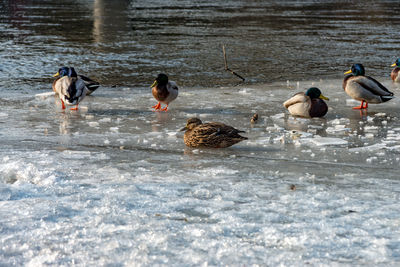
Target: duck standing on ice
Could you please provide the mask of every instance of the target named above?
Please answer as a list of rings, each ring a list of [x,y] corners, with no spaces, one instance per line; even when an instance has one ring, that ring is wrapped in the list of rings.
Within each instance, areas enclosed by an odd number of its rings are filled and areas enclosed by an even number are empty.
[[[61,101],[62,105],[62,109],[66,109],[65,104],[71,106],[76,104],[76,108],[71,108],[71,110],[78,110],[78,104],[83,100],[86,95],[88,91],[84,81],[79,78],[77,74],[73,68],[62,67],[53,77],[57,77],[57,79],[53,82],[52,87],[54,91],[59,97]]]
[[[353,109],[368,109],[368,103],[376,104],[385,102],[390,100],[394,97],[392,92],[391,92],[384,86],[376,80],[371,77],[365,75],[365,70],[362,64],[354,64],[349,71],[348,71],[343,74],[350,74],[344,77],[343,84],[343,88],[347,94],[351,97],[356,100],[361,101],[361,105],[357,107],[353,107]]]
[[[176,99],[178,95],[178,88],[177,84],[173,81],[169,81],[168,77],[166,74],[160,73],[157,77],[152,85],[151,84],[152,89],[152,93],[154,97],[158,102],[158,104],[152,107],[156,110],[158,110],[167,111],[169,103]],[[161,108],[161,103],[166,104],[166,108]]]

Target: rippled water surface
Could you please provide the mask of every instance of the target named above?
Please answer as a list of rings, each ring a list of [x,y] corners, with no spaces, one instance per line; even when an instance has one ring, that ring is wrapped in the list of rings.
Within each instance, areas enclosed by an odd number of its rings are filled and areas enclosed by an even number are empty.
[[[0,266],[11,266],[105,266],[151,266],[155,265],[176,266],[261,266],[344,265],[397,266],[400,261],[399,203],[400,197],[400,132],[399,99],[400,85],[390,82],[391,65],[399,55],[399,6],[397,1],[360,2],[342,1],[100,1],[6,1],[0,3]],[[198,116],[204,121],[220,121],[245,131],[249,139],[227,149],[189,149],[183,143],[181,130],[188,117]],[[363,63],[367,72],[393,91],[397,98],[380,105],[370,105],[368,111],[351,110],[358,103],[349,99],[342,88],[343,73],[355,62]],[[51,94],[52,75],[63,65],[74,66],[77,71],[99,81],[103,86],[82,101],[79,111],[62,110],[59,100]],[[282,104],[290,95],[316,85],[330,98],[328,115],[319,119],[301,119],[288,115]],[[151,106],[155,104],[149,88],[158,72],[165,72],[180,85],[180,96],[169,106],[169,112],[153,112]],[[229,67],[246,78],[245,83],[224,69],[223,43],[226,47]],[[259,123],[250,124],[253,113],[259,113]]]

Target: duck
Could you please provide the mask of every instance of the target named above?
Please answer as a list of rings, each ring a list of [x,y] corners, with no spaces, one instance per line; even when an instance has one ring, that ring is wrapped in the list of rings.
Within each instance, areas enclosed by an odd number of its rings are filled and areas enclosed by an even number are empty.
[[[97,82],[88,77],[81,74],[77,76],[80,79],[84,82],[85,85],[88,90],[86,95],[91,95],[95,90],[99,88],[100,85],[99,82]],[[69,74],[69,67],[61,67],[55,76],[60,78]]]
[[[318,117],[322,117],[326,114],[328,110],[328,106],[324,100],[329,100],[329,98],[324,96],[321,92],[319,88],[315,87],[311,87],[305,92],[299,92],[294,95],[283,103],[283,106],[288,109],[289,113],[294,116],[298,116],[308,118]]]
[[[186,146],[196,148],[224,148],[229,147],[244,140],[247,140],[248,138],[240,135],[239,133],[243,133],[245,131],[238,130],[231,126],[218,122],[214,122],[204,123],[198,118],[193,117],[188,119],[185,127],[180,130],[182,131],[186,131],[184,135],[184,142]]]
[[[56,77],[52,85],[53,90],[59,97],[61,101],[62,105],[62,109],[66,109],[65,104],[71,106],[75,105],[75,108],[71,108],[71,110],[78,110],[78,104],[83,100],[87,93],[88,89],[85,84],[83,80],[79,78],[74,68],[63,67],[58,70],[58,72],[52,77]]]
[[[391,79],[395,82],[400,82],[400,77],[399,73],[400,69],[400,58],[398,58],[395,63],[390,66],[395,67],[391,72]]]
[[[368,109],[368,103],[376,104],[386,102],[394,98],[393,93],[389,91],[386,87],[373,78],[365,75],[365,70],[363,64],[353,64],[350,70],[344,73],[345,75],[348,74],[343,81],[343,88],[347,94],[351,97],[356,100],[361,101],[361,105],[353,108],[354,109]]]
[[[154,82],[151,86],[152,90],[152,93],[154,97],[158,102],[159,103],[154,106],[151,107],[156,111],[167,111],[169,103],[176,99],[178,95],[178,88],[177,84],[173,81],[169,81],[169,79],[167,75],[163,73],[159,73]],[[163,108],[161,107],[161,103],[165,104],[167,105]]]

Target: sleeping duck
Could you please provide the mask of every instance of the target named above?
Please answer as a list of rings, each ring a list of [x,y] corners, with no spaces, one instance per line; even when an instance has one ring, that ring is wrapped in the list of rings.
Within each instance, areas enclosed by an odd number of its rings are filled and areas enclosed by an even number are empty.
[[[300,92],[296,94],[292,97],[283,103],[284,107],[288,109],[288,110],[291,115],[304,117],[308,118],[317,117],[322,117],[328,112],[328,107],[324,100],[329,100],[329,98],[323,96],[320,90],[315,87],[311,87],[305,92]]]
[[[161,73],[157,77],[153,84],[151,85],[152,89],[152,93],[154,97],[157,101],[159,101],[157,105],[151,107],[157,110],[167,111],[169,103],[176,99],[178,95],[178,88],[177,84],[173,81],[169,81],[168,77],[166,74]],[[161,108],[161,103],[166,104],[166,108]]]
[[[247,137],[244,137],[239,134],[243,132],[225,124],[217,122],[203,123],[200,119],[196,118],[189,118],[186,125],[181,131],[186,130],[184,137],[184,142],[187,146],[191,147],[202,148],[225,148],[233,145],[241,141],[248,139]]]
[[[357,107],[353,107],[353,109],[368,109],[368,103],[372,103],[376,104],[388,101],[394,98],[393,93],[391,92],[385,87],[380,83],[371,77],[365,76],[365,70],[362,64],[354,64],[349,71],[348,71],[343,74],[350,74],[345,77],[343,83],[343,88],[347,94],[351,97],[356,100],[361,101],[361,105]]]
[[[70,110],[78,110],[78,105],[83,99],[87,95],[88,90],[83,80],[79,78],[77,74],[73,68],[64,67],[59,69],[59,71],[52,77],[57,77],[52,86],[54,91],[60,98],[62,105],[62,109],[66,109],[65,105],[76,105],[76,107]]]
[[[86,95],[89,95],[95,91],[100,85],[99,83],[93,80],[86,76],[82,75],[78,75],[78,78],[82,80],[83,80],[84,83],[88,91]],[[61,67],[58,72],[59,75],[54,75],[56,76],[61,78],[61,77],[69,75],[69,72],[70,68],[66,67]]]
[[[390,66],[395,67],[391,72],[391,79],[395,82],[400,82],[400,77],[399,73],[400,69],[400,58],[398,59],[397,59],[395,63]]]

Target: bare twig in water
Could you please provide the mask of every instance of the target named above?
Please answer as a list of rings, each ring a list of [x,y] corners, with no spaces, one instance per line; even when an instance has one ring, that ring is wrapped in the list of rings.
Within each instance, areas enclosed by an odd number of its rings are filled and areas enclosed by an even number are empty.
[[[226,54],[225,45],[222,45],[224,58],[225,70],[230,72],[234,75],[240,78],[241,79],[243,80],[241,81],[245,81],[245,78],[244,78],[229,68],[228,66]]]

